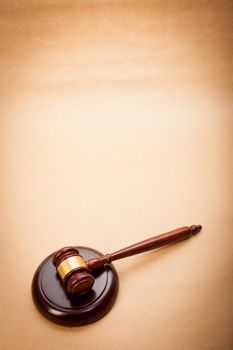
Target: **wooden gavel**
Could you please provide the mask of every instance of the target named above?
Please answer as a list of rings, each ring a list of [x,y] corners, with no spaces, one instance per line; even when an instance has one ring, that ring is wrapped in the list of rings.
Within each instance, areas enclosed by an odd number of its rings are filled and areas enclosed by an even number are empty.
[[[53,264],[55,265],[57,272],[65,286],[67,293],[71,295],[81,294],[86,292],[91,289],[94,283],[95,279],[92,273],[92,271],[106,264],[109,264],[113,261],[161,247],[169,244],[178,242],[187,239],[201,231],[202,227],[201,225],[193,225],[189,227],[183,227],[148,239],[117,251],[111,254],[107,254],[102,256],[84,261],[83,257],[79,253],[78,249],[74,247],[66,247],[59,250],[53,255]]]

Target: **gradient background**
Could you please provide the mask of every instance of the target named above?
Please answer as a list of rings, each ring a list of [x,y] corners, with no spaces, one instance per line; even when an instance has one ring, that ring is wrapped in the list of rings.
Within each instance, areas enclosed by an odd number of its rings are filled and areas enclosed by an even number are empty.
[[[232,257],[233,253],[232,226],[233,187],[232,182],[233,169],[232,154],[233,144],[232,91],[233,1],[51,1],[47,0],[9,1],[1,0],[0,5],[0,168],[0,210],[1,280],[0,289],[1,349],[94,349],[189,349],[233,349]],[[190,224],[203,224],[203,233],[190,240],[158,252],[153,252],[115,262],[120,278],[120,293],[114,308],[105,318],[89,326],[71,329],[53,324],[42,317],[35,308],[30,293],[31,279],[39,263],[51,252],[65,245],[74,244],[90,246],[104,252],[110,252],[158,233]]]

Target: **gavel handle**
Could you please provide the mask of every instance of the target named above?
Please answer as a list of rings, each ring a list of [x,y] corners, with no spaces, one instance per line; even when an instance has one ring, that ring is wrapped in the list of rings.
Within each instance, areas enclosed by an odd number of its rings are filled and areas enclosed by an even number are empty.
[[[87,267],[90,269],[95,269],[105,264],[109,264],[113,261],[134,255],[141,253],[161,247],[169,244],[178,242],[187,239],[201,231],[202,228],[201,225],[193,225],[189,227],[182,227],[172,231],[159,235],[153,237],[132,245],[117,251],[111,254],[107,254],[99,258],[90,259],[86,261]]]

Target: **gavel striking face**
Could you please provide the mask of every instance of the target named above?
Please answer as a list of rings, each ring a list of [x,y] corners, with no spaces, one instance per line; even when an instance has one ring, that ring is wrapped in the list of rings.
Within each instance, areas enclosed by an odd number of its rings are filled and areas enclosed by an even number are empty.
[[[164,246],[169,244],[178,242],[187,239],[201,231],[201,225],[193,225],[189,227],[183,227],[151,238],[122,249],[111,254],[107,254],[100,257],[84,261],[78,250],[74,247],[65,247],[56,252],[53,257],[53,264],[55,265],[57,272],[63,283],[68,294],[71,295],[83,294],[91,289],[95,281],[92,271],[106,264],[110,264],[112,261],[127,257]]]
[[[58,273],[63,282],[66,287],[67,292],[71,295],[84,293],[90,289],[94,283],[95,279],[88,269],[87,264],[79,253],[77,249],[73,247],[65,247],[56,252],[53,258],[53,263],[56,267]]]

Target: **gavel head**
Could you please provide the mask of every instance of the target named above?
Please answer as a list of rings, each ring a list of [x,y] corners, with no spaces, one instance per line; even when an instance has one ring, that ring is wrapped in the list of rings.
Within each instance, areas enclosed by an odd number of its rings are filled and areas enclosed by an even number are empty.
[[[93,285],[95,280],[89,271],[86,264],[84,260],[77,249],[73,247],[65,247],[56,252],[53,257],[53,262],[60,277],[65,287],[68,294],[70,295],[81,294],[86,292],[91,289]]]

